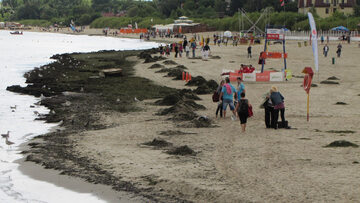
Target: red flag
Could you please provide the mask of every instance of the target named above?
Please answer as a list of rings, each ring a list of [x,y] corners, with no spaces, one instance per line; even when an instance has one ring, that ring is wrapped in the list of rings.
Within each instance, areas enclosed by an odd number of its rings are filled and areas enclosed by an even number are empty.
[[[283,0],[280,0],[280,2],[283,2]]]

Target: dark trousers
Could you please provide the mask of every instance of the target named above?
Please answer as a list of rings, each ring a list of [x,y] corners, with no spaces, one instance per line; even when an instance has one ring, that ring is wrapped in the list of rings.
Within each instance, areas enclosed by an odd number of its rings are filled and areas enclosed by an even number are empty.
[[[220,117],[224,116],[223,115],[223,103],[221,102],[218,106],[216,112],[216,117],[218,114],[220,110]]]
[[[271,120],[271,128],[273,128],[277,129],[277,125],[279,113],[280,110],[281,115],[281,119],[284,124],[285,122],[285,115],[284,117],[285,112],[285,108],[281,109],[275,109],[272,111]]]
[[[265,122],[266,128],[270,128],[271,126],[271,120],[273,109],[273,107],[265,107]]]

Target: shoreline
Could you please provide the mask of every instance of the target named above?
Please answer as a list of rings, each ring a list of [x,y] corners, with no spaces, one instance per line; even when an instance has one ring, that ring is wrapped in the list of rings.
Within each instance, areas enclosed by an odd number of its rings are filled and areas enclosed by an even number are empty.
[[[132,182],[121,180],[121,176],[113,176],[110,171],[104,170],[95,162],[92,159],[85,156],[76,156],[77,152],[71,149],[77,144],[69,137],[80,138],[75,135],[87,131],[106,129],[110,127],[101,123],[97,115],[92,114],[106,113],[113,104],[104,101],[103,107],[95,107],[103,101],[96,101],[93,105],[86,102],[89,100],[98,100],[98,95],[106,94],[107,90],[103,89],[102,93],[96,93],[98,88],[104,88],[93,83],[97,81],[106,80],[116,80],[129,77],[134,81],[136,77],[132,76],[132,64],[143,62],[145,58],[152,57],[147,53],[155,52],[152,50],[146,50],[132,51],[105,51],[77,54],[79,53],[57,55],[53,56],[57,61],[33,70],[27,73],[27,82],[29,85],[25,87],[11,86],[7,89],[15,92],[37,96],[44,94],[47,98],[42,100],[41,104],[56,112],[40,116],[42,120],[53,123],[59,121],[63,124],[44,135],[37,136],[27,143],[27,148],[22,148],[27,157],[20,161],[26,167],[21,170],[26,174],[34,176],[34,178],[39,179],[39,174],[35,173],[30,173],[26,166],[31,167],[35,166],[31,164],[26,164],[28,161],[43,165],[34,168],[43,167],[46,169],[53,169],[60,171],[60,175],[66,175],[80,177],[83,181],[87,181],[87,186],[94,184],[102,184],[108,187],[99,188],[111,197],[107,197],[112,201],[118,197],[115,193],[117,191],[129,192],[130,194],[137,195],[136,200],[147,201],[161,201],[157,198],[163,198],[168,199],[168,197],[162,195],[158,197],[146,194],[146,190],[137,188]],[[67,73],[62,71],[70,66],[86,68],[86,62],[81,60],[76,60],[70,56],[76,56],[83,59],[89,56],[96,56],[99,54],[104,57],[95,57],[97,61],[105,67],[100,61],[107,61],[109,64],[114,56],[121,56],[113,59],[116,63],[125,64],[130,67],[122,71],[125,76],[109,77],[109,79],[95,76],[90,76],[81,89],[78,85],[77,81],[70,86],[59,87],[57,82],[51,82],[59,79],[57,72]],[[141,100],[154,97],[161,99],[158,94],[163,96],[175,91],[169,88],[159,87],[152,85],[156,88],[154,96],[137,96]],[[125,109],[120,105],[118,110],[112,108],[111,111],[130,112],[135,111],[139,111],[138,107],[133,108],[122,97],[127,98],[127,95],[119,97],[122,102],[129,107]],[[79,70],[74,77],[81,77],[89,71],[93,73],[96,66],[87,71]],[[93,113],[87,112],[83,115],[86,107],[99,109]],[[57,90],[53,93],[42,88],[43,84],[47,86],[51,89],[56,88]],[[150,84],[152,83],[142,78],[137,79]],[[47,67],[54,67],[52,71],[46,71]],[[84,101],[88,105],[79,109]],[[108,95],[106,99],[113,98],[114,95]],[[51,175],[46,177],[51,179],[49,182],[53,182]],[[113,192],[108,191],[107,188],[112,188]],[[133,57],[139,55],[139,60]],[[39,73],[43,75],[41,78],[38,77]],[[126,59],[131,56],[131,61]],[[70,183],[69,187],[74,188]]]

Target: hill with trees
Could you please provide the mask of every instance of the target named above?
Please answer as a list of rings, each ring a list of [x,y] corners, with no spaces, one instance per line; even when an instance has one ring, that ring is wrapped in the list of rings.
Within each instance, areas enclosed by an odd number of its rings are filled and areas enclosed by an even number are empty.
[[[137,22],[140,27],[147,27],[157,23],[168,23],[181,16],[185,15],[195,20],[195,22],[205,23],[220,30],[239,30],[238,15],[238,9],[241,8],[247,11],[251,19],[255,21],[266,8],[270,7],[271,13],[267,20],[272,24],[276,24],[283,25],[291,29],[308,29],[307,16],[297,13],[297,0],[285,0],[285,6],[282,7],[279,0],[171,0],[155,0],[151,1],[133,0],[2,0],[0,10],[0,21],[19,21],[23,23],[42,26],[47,26],[52,24],[69,25],[72,19],[79,25],[87,25],[91,24],[94,27],[106,27],[119,28]],[[328,19],[323,19],[317,18],[319,28],[325,30],[336,24],[347,25],[354,30],[359,22],[360,10],[357,5],[354,16],[350,17],[337,13]],[[114,16],[119,15],[122,17],[101,17],[104,12]],[[263,20],[258,23],[261,28],[267,23]],[[251,24],[247,24],[244,28],[248,28]],[[359,6],[360,0],[357,0]]]

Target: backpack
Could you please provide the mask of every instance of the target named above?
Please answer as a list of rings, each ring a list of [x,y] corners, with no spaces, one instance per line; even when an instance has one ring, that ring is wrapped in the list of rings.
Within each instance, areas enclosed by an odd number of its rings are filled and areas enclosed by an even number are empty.
[[[212,94],[212,98],[213,102],[219,102],[219,96],[220,96],[217,91],[214,91],[213,96]]]
[[[239,102],[240,102],[239,107],[238,113],[240,114],[244,114],[248,115],[249,112],[248,111],[249,107],[248,102],[249,101],[241,99]]]

